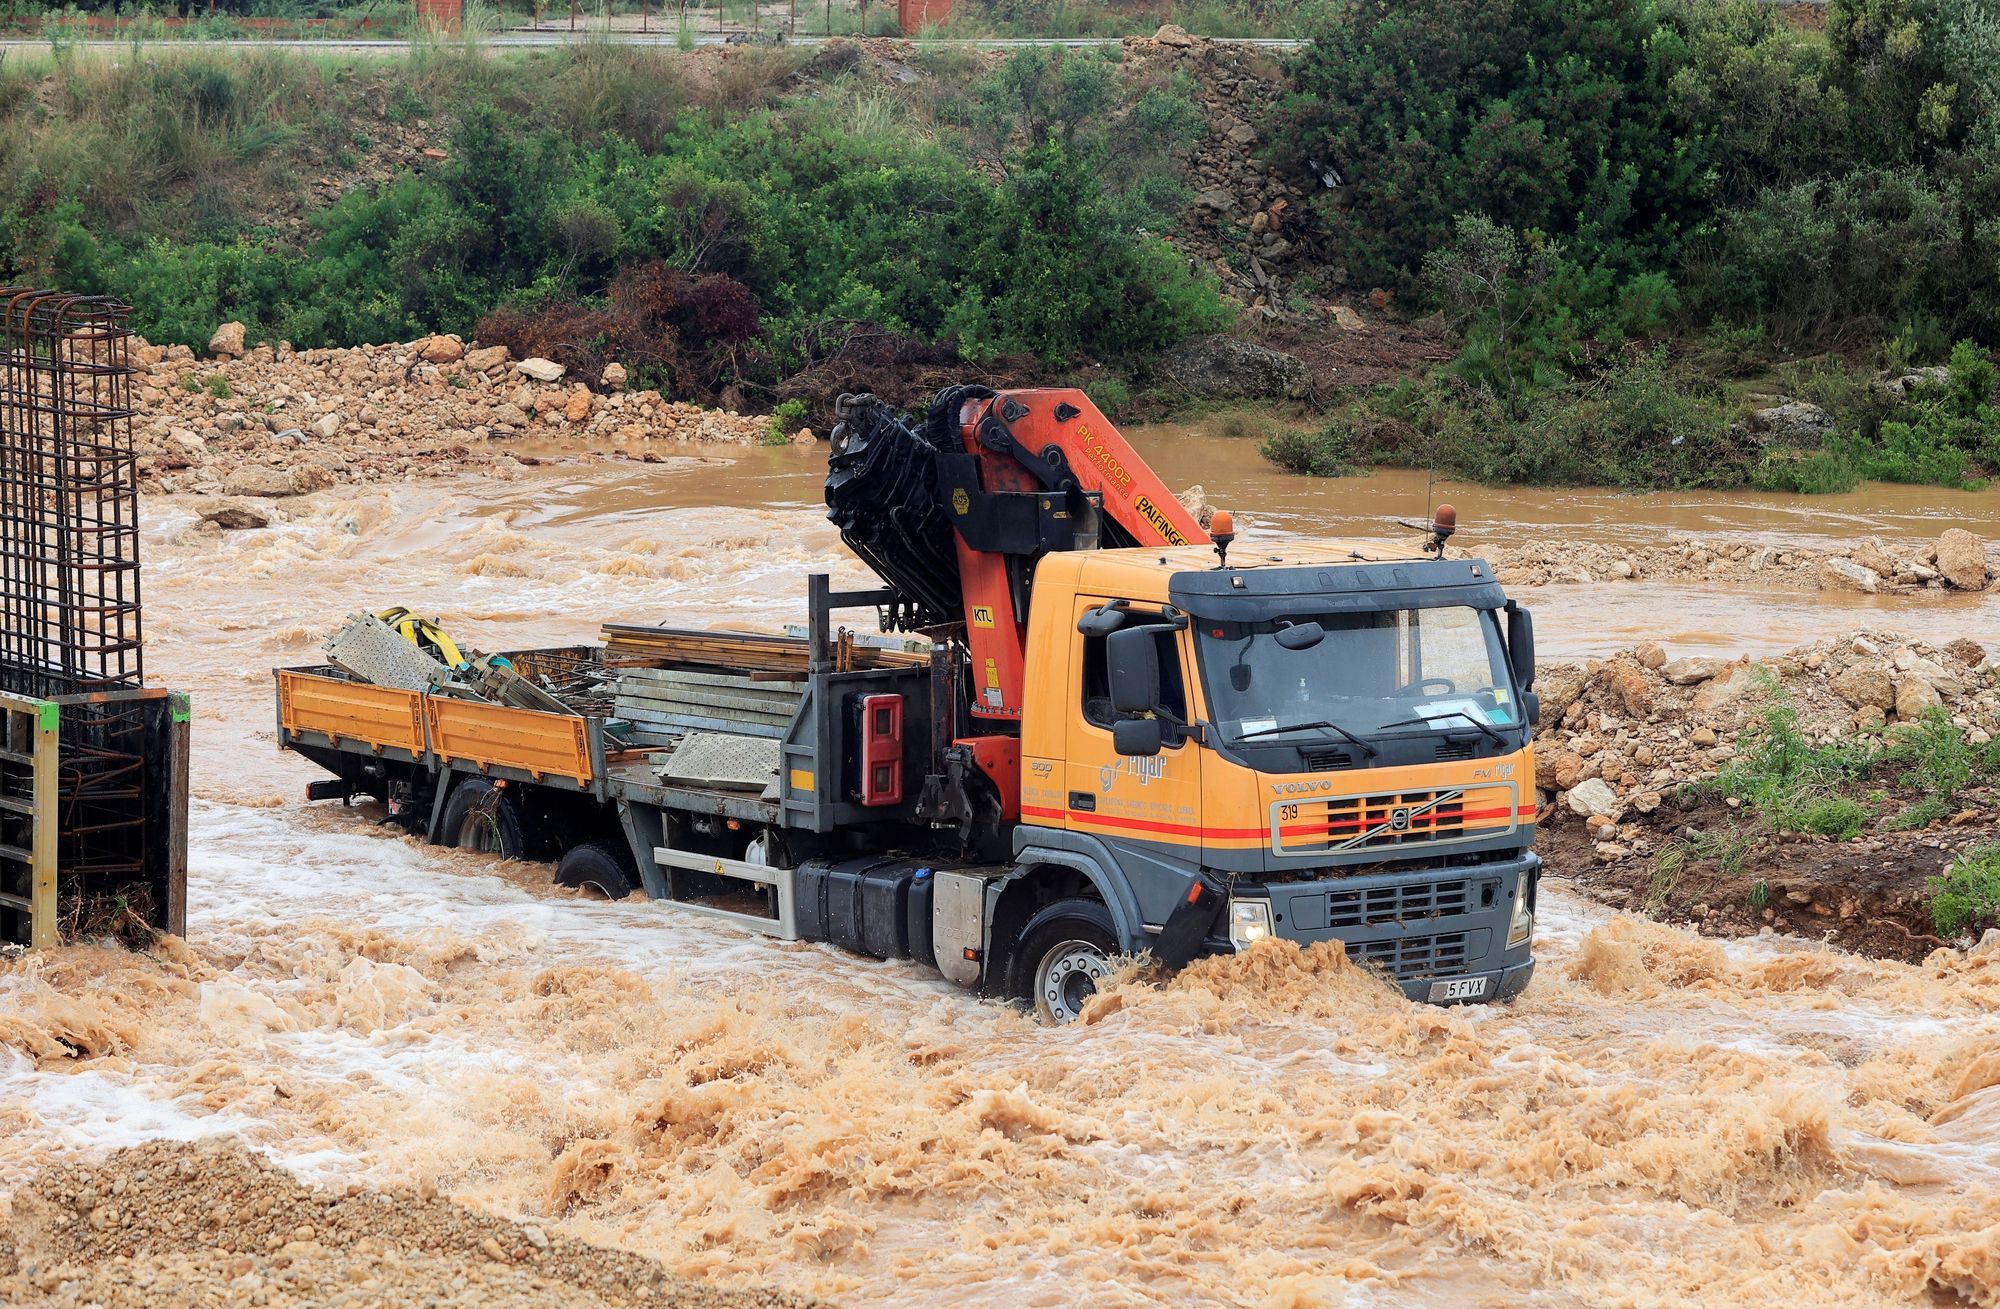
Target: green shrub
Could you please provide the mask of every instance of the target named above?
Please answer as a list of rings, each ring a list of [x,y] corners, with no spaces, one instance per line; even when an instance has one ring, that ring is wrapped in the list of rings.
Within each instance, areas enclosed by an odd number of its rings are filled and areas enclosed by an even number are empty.
[[[2000,913],[2000,843],[1989,843],[1966,849],[1942,875],[1929,878],[1927,884],[1934,927],[1941,937],[1954,937],[1969,928],[1992,922]]]
[[[803,400],[791,399],[782,402],[776,406],[770,418],[768,428],[763,439],[765,444],[776,446],[788,444],[795,432],[805,425],[808,417],[808,406]]]
[[[1365,471],[1351,462],[1352,432],[1336,422],[1315,432],[1292,430],[1282,431],[1265,440],[1259,447],[1261,455],[1267,460],[1293,473],[1324,477],[1353,476]]]

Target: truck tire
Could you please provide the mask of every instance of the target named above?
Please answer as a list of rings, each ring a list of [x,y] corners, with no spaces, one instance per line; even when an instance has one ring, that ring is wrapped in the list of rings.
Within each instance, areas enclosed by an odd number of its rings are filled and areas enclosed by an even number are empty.
[[[475,777],[459,783],[447,800],[440,824],[439,845],[496,854],[505,859],[519,859],[525,856],[526,844],[518,811],[510,798],[489,780]]]
[[[562,858],[556,871],[556,883],[566,887],[595,891],[607,900],[621,900],[631,893],[637,879],[636,861],[627,845],[621,841],[606,840],[573,847]]]
[[[1099,901],[1080,899],[1061,900],[1040,910],[1024,927],[1017,959],[1025,975],[1026,991],[1038,1018],[1052,1025],[1063,1025],[1075,1019],[1090,996],[1096,993],[1098,981],[1112,972],[1110,961],[1117,949],[1115,927],[1108,908]]]

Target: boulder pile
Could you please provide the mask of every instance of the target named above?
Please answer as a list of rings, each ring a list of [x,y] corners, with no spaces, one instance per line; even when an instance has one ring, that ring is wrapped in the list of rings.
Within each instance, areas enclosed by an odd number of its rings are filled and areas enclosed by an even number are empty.
[[[1947,590],[1983,591],[1995,585],[2000,567],[1981,539],[1965,529],[1950,528],[1936,540],[1889,543],[1874,539],[1844,548],[1789,547],[1675,535],[1656,545],[1619,546],[1551,538],[1491,549],[1451,550],[1451,557],[1483,557],[1491,563],[1503,584],[1521,586],[1627,581],[1744,583],[1767,589],[1885,594]]]
[[[1991,654],[1977,642],[1962,639],[1940,649],[1888,632],[1865,631],[1763,660],[1675,657],[1651,642],[1598,662],[1544,667],[1537,678],[1543,713],[1536,737],[1536,797],[1545,816],[1582,818],[1600,840],[1599,857],[1609,860],[1644,851],[1645,833],[1630,821],[1655,811],[1673,788],[1715,776],[1742,749],[1742,734],[1767,708],[1782,703],[1796,712],[1800,732],[1825,743],[1915,719],[1938,707],[1978,745],[2000,733],[2000,691]]]
[[[476,347],[449,336],[351,349],[295,351],[286,346],[245,346],[241,324],[225,324],[211,342],[212,358],[200,359],[186,347],[133,343],[138,416],[133,423],[143,489],[259,500],[306,493],[342,483],[409,479],[504,463],[523,442],[591,450],[624,450],[644,457],[650,447],[688,443],[753,444],[767,437],[770,421],[667,400],[655,391],[626,392],[624,370],[608,370],[601,392],[565,380],[563,367],[545,359],[513,360],[504,346]]]

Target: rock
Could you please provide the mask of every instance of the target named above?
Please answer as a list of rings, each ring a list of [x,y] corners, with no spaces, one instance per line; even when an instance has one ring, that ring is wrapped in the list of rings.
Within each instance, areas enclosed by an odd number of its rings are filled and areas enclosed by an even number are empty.
[[[337,412],[330,412],[323,415],[311,424],[311,432],[322,439],[330,439],[338,434],[342,425],[342,416]]]
[[[1801,401],[1792,401],[1753,412],[1751,422],[1752,430],[1763,444],[1808,449],[1818,449],[1835,426],[1832,416],[1819,405]]]
[[[1178,501],[1205,529],[1212,520],[1214,511],[1207,499],[1204,486],[1197,484],[1187,488],[1176,495]]]
[[[1668,682],[1677,686],[1694,686],[1710,680],[1719,674],[1727,665],[1720,659],[1702,656],[1689,656],[1671,660],[1660,666],[1659,671]]]
[[[207,455],[207,443],[196,433],[190,429],[181,428],[170,431],[169,440],[172,446],[195,460]]]
[[[429,363],[442,364],[457,361],[465,355],[465,346],[456,336],[438,335],[430,337],[421,343],[418,349],[419,356]]]
[[[1852,721],[1857,730],[1868,732],[1880,730],[1886,723],[1887,717],[1883,708],[1875,705],[1867,705],[1855,710]]]
[[[1652,686],[1642,670],[1634,661],[1622,657],[1613,659],[1605,665],[1602,674],[1607,687],[1628,714],[1641,719],[1653,712],[1654,700]]]
[[[1664,649],[1655,642],[1641,642],[1634,650],[1634,655],[1642,667],[1651,670],[1660,670],[1667,661]]]
[[[1818,578],[1819,590],[1875,594],[1880,590],[1881,577],[1876,572],[1850,559],[1841,557],[1829,557],[1821,562]]]
[[[588,420],[595,402],[594,394],[584,385],[578,384],[572,391],[564,407],[564,416],[571,424],[579,424]]]
[[[1942,533],[1937,542],[1937,568],[1951,586],[1964,590],[1979,590],[1985,587],[1987,580],[1987,568],[1983,543],[1978,537],[1963,529],[1951,528]]]
[[[1367,325],[1357,312],[1345,305],[1334,305],[1330,312],[1337,326],[1347,332],[1363,332],[1367,330]]]
[[[1158,28],[1153,39],[1160,44],[1175,48],[1193,48],[1197,43],[1197,38],[1178,25],[1171,23],[1167,23]]]
[[[1870,541],[1851,551],[1850,556],[1855,562],[1883,577],[1893,577],[1898,571],[1898,563],[1886,553],[1877,542]]]
[[[1583,761],[1574,751],[1559,749],[1538,750],[1536,757],[1536,784],[1542,789],[1554,791],[1566,790],[1574,786],[1581,780]]]
[[[565,367],[552,361],[538,357],[523,360],[515,365],[515,371],[535,381],[546,383],[552,383],[562,378],[567,371]]]
[[[1986,661],[1987,655],[1986,648],[1977,641],[1962,637],[1951,641],[1944,650],[1955,659],[1969,668],[1976,668]]]
[[[515,428],[525,427],[531,420],[529,414],[513,403],[504,403],[493,409],[491,418],[493,422]]]
[[[208,346],[209,354],[221,358],[241,358],[245,352],[246,328],[241,322],[229,322],[219,326],[212,335]]]
[[[1896,695],[1888,664],[1878,659],[1865,659],[1850,665],[1830,679],[1829,687],[1843,702],[1856,709],[1871,706],[1885,711],[1894,708]]]
[[[1165,374],[1195,396],[1214,399],[1255,398],[1301,399],[1309,393],[1311,380],[1307,366],[1300,358],[1222,334],[1193,337],[1170,349],[1161,361]]]
[[[624,365],[613,362],[605,365],[602,374],[602,385],[605,390],[614,392],[624,390],[628,380],[628,372]]]
[[[1918,718],[1928,710],[1942,705],[1942,699],[1936,687],[1920,676],[1908,675],[1896,679],[1894,708],[1897,718],[1905,721]]]
[[[1629,848],[1619,842],[1599,842],[1595,848],[1596,856],[1600,861],[1611,862],[1626,857],[1629,853]]]
[[[808,446],[815,445],[818,439],[811,427],[802,427],[790,437],[790,443],[795,446]]]
[[[249,530],[269,527],[274,520],[271,506],[252,499],[232,497],[201,508],[200,516],[203,520],[213,523],[225,530]]]
[[[1207,189],[1197,194],[1193,202],[1195,206],[1212,210],[1219,213],[1225,213],[1234,207],[1235,202],[1232,193],[1226,189],[1217,187]]]
[[[1771,674],[1765,666],[1745,660],[1728,666],[1697,689],[1691,702],[1693,713],[1698,718],[1732,727],[1741,719],[1749,703],[1763,698],[1768,692]]]
[[[303,462],[291,470],[292,487],[295,494],[305,494],[330,488],[336,484],[337,479],[332,470],[322,464],[314,462]]]
[[[1662,797],[1657,791],[1645,791],[1632,796],[1632,808],[1642,814],[1650,814],[1656,811],[1662,803]]]
[[[223,489],[226,496],[264,498],[288,497],[298,493],[292,475],[285,470],[259,465],[246,465],[236,469],[224,479]]]
[[[1718,739],[1717,733],[1711,728],[1704,725],[1696,727],[1690,734],[1690,742],[1696,746],[1704,748],[1714,746]]]
[[[478,372],[486,372],[506,364],[510,358],[510,350],[502,344],[470,350],[463,355],[463,363],[466,368]]]
[[[1568,791],[1566,801],[1572,812],[1582,817],[1599,816],[1615,822],[1623,816],[1624,807],[1609,784],[1600,778],[1590,778],[1582,781]]]

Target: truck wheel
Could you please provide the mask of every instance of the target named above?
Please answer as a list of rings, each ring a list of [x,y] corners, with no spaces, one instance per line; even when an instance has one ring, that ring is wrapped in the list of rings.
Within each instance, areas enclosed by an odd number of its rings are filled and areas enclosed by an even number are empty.
[[[625,842],[608,840],[576,846],[563,856],[557,868],[556,881],[559,885],[594,891],[607,900],[620,900],[631,894],[636,880],[636,862]]]
[[[1099,980],[1111,973],[1110,959],[1116,951],[1115,927],[1106,906],[1094,900],[1070,899],[1053,903],[1036,914],[1023,929],[1019,959],[1029,970],[1027,991],[1040,1020],[1060,1026],[1076,1019],[1086,1001],[1096,993]]]
[[[440,827],[440,844],[448,847],[496,854],[505,859],[521,859],[525,853],[526,845],[516,807],[503,791],[484,778],[471,778],[459,783],[447,800]]]

